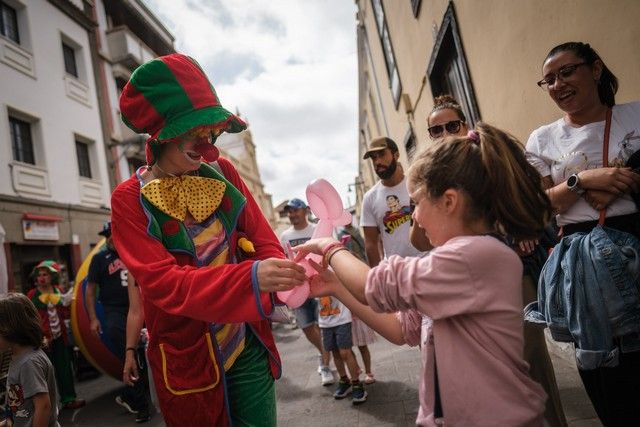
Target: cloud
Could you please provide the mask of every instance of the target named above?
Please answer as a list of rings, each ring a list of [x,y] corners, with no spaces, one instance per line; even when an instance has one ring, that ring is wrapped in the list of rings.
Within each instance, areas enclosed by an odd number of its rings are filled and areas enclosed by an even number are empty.
[[[238,109],[250,124],[262,179],[275,204],[293,196],[304,197],[306,185],[315,178],[323,177],[332,182],[347,204],[347,186],[357,174],[357,70],[355,4],[348,0],[302,1],[296,0],[238,0],[231,2],[215,0],[143,0],[175,36],[177,49],[196,58],[210,77],[224,106],[231,110]]]
[[[239,53],[227,50],[221,52],[214,57],[210,56],[206,56],[199,61],[202,67],[207,71],[209,76],[217,85],[232,84],[237,80],[241,78],[252,80],[259,75],[265,70],[259,57],[251,53]]]

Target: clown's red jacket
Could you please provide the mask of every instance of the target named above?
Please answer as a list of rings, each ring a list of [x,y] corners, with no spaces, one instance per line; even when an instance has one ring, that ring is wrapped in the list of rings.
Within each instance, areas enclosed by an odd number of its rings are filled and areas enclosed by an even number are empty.
[[[235,229],[230,236],[230,248],[233,254],[240,232],[254,244],[255,252],[248,259],[215,267],[198,267],[196,258],[189,251],[173,248],[170,252],[163,243],[166,239],[151,235],[154,219],[140,192],[140,179],[135,175],[119,185],[112,195],[112,229],[114,241],[119,256],[140,286],[146,323],[150,336],[148,355],[162,411],[167,425],[228,425],[229,421],[225,393],[224,369],[219,359],[215,336],[210,331],[210,323],[237,323],[246,322],[268,351],[271,371],[274,378],[281,376],[281,362],[272,334],[268,317],[273,309],[274,295],[259,291],[256,275],[258,260],[272,257],[283,258],[284,254],[276,236],[237,171],[227,159],[219,158],[218,163],[224,177],[244,195],[246,203],[238,213]],[[156,229],[165,233],[176,228],[174,223],[171,227],[156,223]],[[224,200],[219,209],[228,210]]]

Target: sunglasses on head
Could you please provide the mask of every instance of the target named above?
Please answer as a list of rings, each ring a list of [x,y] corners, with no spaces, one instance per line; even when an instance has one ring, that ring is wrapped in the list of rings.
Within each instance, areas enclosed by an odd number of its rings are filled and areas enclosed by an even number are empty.
[[[460,130],[461,124],[464,122],[461,120],[454,120],[446,123],[432,126],[427,129],[431,138],[438,138],[443,135],[445,130],[449,134],[457,134]]]

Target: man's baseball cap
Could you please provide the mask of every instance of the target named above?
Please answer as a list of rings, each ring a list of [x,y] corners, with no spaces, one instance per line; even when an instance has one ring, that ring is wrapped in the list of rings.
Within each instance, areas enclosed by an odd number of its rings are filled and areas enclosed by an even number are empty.
[[[395,142],[391,139],[387,137],[379,137],[375,138],[370,142],[368,151],[364,154],[363,159],[367,159],[375,152],[381,151],[388,148],[393,152],[397,152],[398,148]]]
[[[285,210],[290,209],[305,209],[307,208],[307,204],[302,200],[298,198],[294,198],[289,200],[285,207]]]
[[[99,235],[106,237],[110,237],[111,235],[111,222],[109,221],[104,223],[103,228],[98,234]]]

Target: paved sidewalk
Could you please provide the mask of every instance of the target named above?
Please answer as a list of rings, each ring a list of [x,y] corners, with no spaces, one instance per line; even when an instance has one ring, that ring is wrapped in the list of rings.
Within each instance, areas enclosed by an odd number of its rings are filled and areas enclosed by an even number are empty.
[[[358,406],[353,406],[349,398],[337,401],[332,396],[335,386],[322,387],[317,372],[317,353],[307,341],[300,330],[277,324],[273,329],[283,359],[284,369],[283,376],[277,383],[278,425],[287,427],[376,426],[413,426],[418,408],[418,385],[420,369],[420,354],[418,349],[393,345],[380,338],[370,348],[373,361],[373,370],[377,379],[376,383],[367,387],[368,401]],[[78,395],[88,400],[86,407],[72,412],[63,411],[59,419],[62,426],[93,427],[164,426],[160,416],[156,415],[148,424],[135,424],[133,417],[113,402],[121,384],[110,378],[103,376],[97,379],[77,384]],[[570,427],[593,427],[601,425],[597,419],[576,372],[572,349],[551,343],[549,346],[567,419]]]
[[[287,427],[344,426],[409,426],[414,425],[418,407],[418,386],[420,367],[420,352],[414,348],[394,346],[381,338],[374,345],[370,346],[373,362],[373,371],[377,380],[375,384],[367,386],[368,401],[358,406],[352,405],[350,398],[335,400],[332,395],[336,385],[322,388],[317,370],[317,352],[306,339],[299,329],[291,330],[289,326],[278,325],[274,331],[284,362],[283,378],[277,382],[278,408],[278,425]],[[361,364],[360,354],[355,349],[357,358]]]

